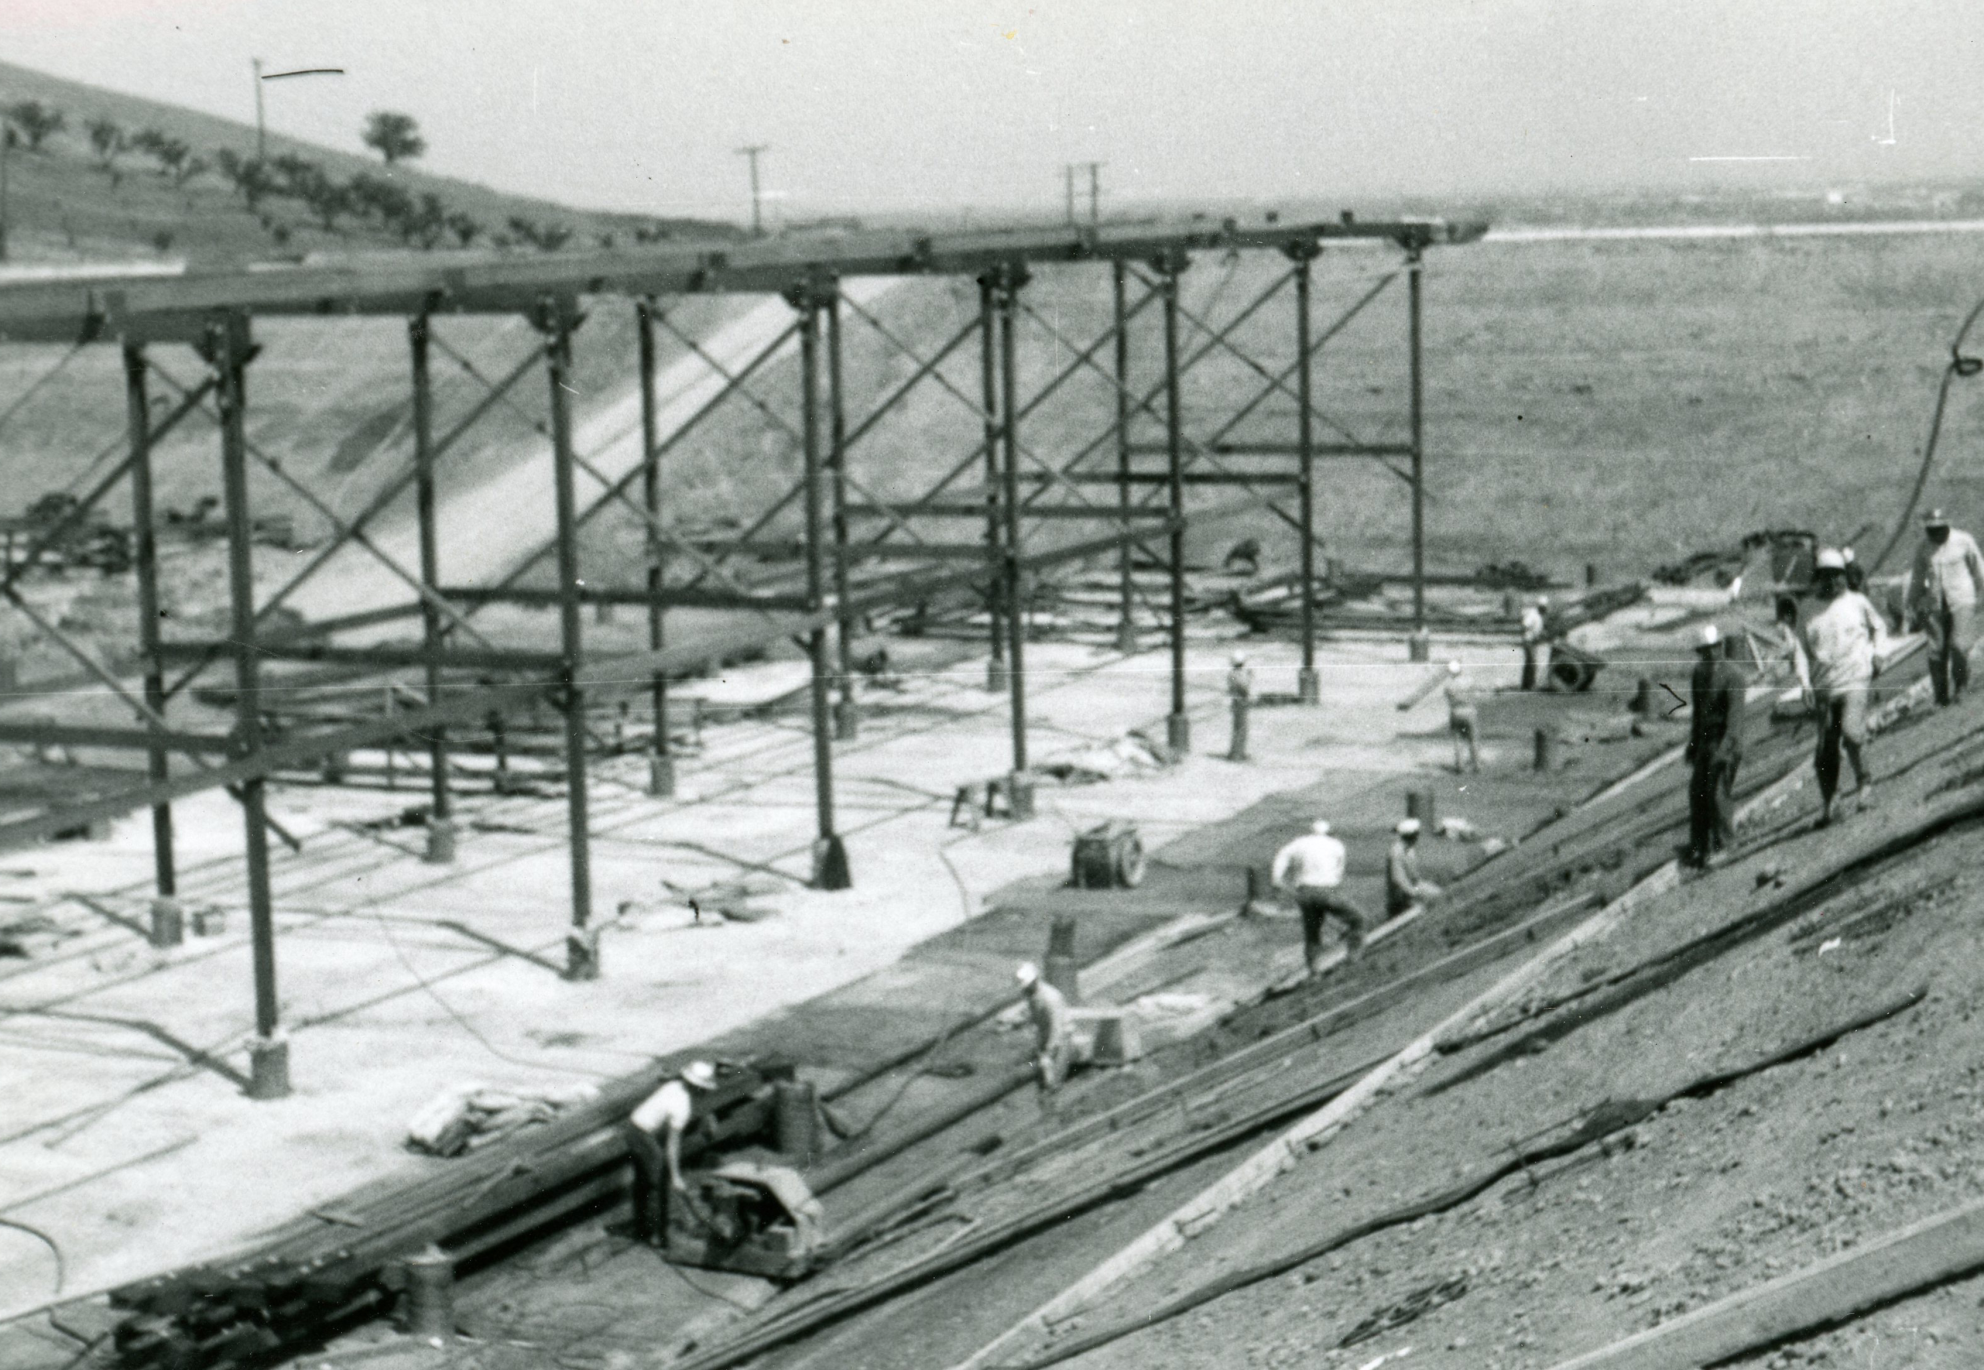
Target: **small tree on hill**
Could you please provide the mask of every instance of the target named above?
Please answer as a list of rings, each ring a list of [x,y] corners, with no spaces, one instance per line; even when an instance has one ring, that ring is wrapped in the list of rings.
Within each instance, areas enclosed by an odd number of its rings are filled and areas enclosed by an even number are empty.
[[[449,213],[446,219],[446,229],[455,236],[462,248],[468,248],[476,237],[482,232],[482,227],[478,221],[463,211],[456,210]]]
[[[426,145],[413,118],[403,113],[384,111],[375,111],[368,115],[361,134],[363,143],[377,150],[389,166],[401,160],[419,157],[426,151]]]
[[[256,210],[260,200],[275,190],[274,182],[267,166],[259,159],[242,157],[231,148],[223,148],[216,151],[213,158],[216,167],[242,197],[247,208],[251,211]]]
[[[353,200],[348,187],[331,179],[319,170],[303,182],[301,196],[326,232],[334,231],[337,218],[353,207]]]
[[[210,170],[210,165],[204,157],[197,155],[191,155],[184,158],[170,170],[176,187],[184,187],[187,183]]]
[[[276,178],[279,193],[301,199],[319,174],[319,167],[312,161],[291,152],[272,159],[270,165]]]
[[[60,110],[36,100],[22,100],[7,106],[4,111],[5,119],[16,127],[31,151],[39,151],[44,140],[64,127],[66,122],[64,114]]]
[[[116,121],[103,117],[96,117],[88,121],[86,129],[100,168],[107,173],[115,173],[115,157],[126,148],[126,141],[123,129]]]
[[[157,163],[161,174],[178,179],[180,172],[191,156],[191,148],[185,141],[148,127],[133,134],[129,140],[130,148],[151,158]]]

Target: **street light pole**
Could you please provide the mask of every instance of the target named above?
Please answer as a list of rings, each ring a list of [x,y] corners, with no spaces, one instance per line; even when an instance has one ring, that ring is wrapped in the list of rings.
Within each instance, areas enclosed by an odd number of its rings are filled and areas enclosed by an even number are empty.
[[[259,58],[251,59],[254,76],[257,143],[256,148],[256,157],[258,162],[266,161],[264,98],[262,84],[263,61]]]
[[[759,156],[769,150],[768,145],[753,145],[735,150],[737,154],[748,158],[749,163],[752,205],[752,233],[754,237],[763,236],[761,209],[761,196],[759,166]]]

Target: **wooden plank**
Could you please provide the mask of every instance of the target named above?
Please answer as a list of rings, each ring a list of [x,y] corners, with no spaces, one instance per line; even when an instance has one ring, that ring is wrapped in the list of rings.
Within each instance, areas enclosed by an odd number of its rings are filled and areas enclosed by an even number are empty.
[[[1777,1341],[1849,1319],[1871,1308],[1984,1268],[1984,1200],[1977,1200],[1888,1233],[1862,1245],[1722,1299],[1613,1344],[1556,1364],[1551,1370],[1693,1370]]]

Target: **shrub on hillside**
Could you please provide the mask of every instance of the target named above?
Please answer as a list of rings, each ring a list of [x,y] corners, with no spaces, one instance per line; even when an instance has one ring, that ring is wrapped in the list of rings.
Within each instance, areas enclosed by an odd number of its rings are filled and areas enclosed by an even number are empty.
[[[569,226],[554,224],[539,224],[520,216],[511,216],[507,221],[513,237],[547,252],[556,250],[571,238],[573,231]]]
[[[62,110],[32,99],[15,102],[0,111],[26,141],[30,151],[39,151],[45,139],[65,127],[66,120]]]
[[[270,167],[276,182],[275,189],[276,193],[303,200],[309,187],[321,173],[315,162],[293,153],[287,153],[270,160]]]
[[[449,213],[446,217],[445,225],[448,231],[454,235],[462,248],[467,249],[482,231],[482,227],[478,221],[463,211],[456,210]]]
[[[126,137],[120,124],[106,117],[97,117],[87,121],[86,130],[100,169],[112,176],[114,182],[119,176],[114,160],[126,147]]]
[[[185,169],[192,159],[192,150],[185,141],[149,126],[134,133],[129,140],[129,148],[151,158],[158,165],[159,173],[180,183],[189,178]],[[206,163],[202,160],[195,174],[205,169]]]
[[[421,156],[427,148],[413,117],[403,113],[384,111],[375,111],[368,115],[361,133],[362,142],[378,151],[389,166],[401,160]]]
[[[231,148],[223,148],[215,151],[213,158],[214,164],[242,197],[247,208],[253,212],[262,199],[276,190],[274,179],[267,165],[258,159],[242,157]]]

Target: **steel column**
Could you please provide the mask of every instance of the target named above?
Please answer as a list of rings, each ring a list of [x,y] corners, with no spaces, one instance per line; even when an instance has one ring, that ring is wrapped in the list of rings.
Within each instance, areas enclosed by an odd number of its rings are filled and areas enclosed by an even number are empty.
[[[1010,267],[1000,273],[998,296],[999,318],[1001,415],[999,425],[1003,455],[1002,485],[1004,552],[1001,596],[1006,610],[1013,768],[1008,800],[1015,820],[1032,816],[1032,788],[1027,776],[1027,731],[1024,660],[1026,622],[1021,577],[1020,511],[1018,493],[1019,442],[1018,438],[1017,327],[1017,297],[1026,280],[1024,267]]]
[[[438,607],[440,576],[438,561],[437,507],[434,471],[431,377],[429,367],[429,318],[423,313],[408,320],[412,386],[412,432],[422,594],[421,603],[425,689],[429,705],[439,702],[441,691],[442,622]],[[424,859],[437,864],[454,860],[454,833],[449,785],[446,728],[436,723],[427,733],[432,795]]]
[[[646,514],[647,602],[648,642],[650,651],[659,652],[664,644],[665,605],[662,596],[665,584],[667,552],[661,534],[661,503],[659,435],[656,393],[656,355],[652,301],[642,300],[636,303],[642,446],[642,506]],[[676,791],[668,715],[668,680],[665,672],[657,670],[652,677],[650,700],[654,736],[649,761],[649,795],[670,798]]]
[[[1126,267],[1121,261],[1112,262],[1112,283],[1117,461],[1119,480],[1119,510],[1127,525],[1132,507],[1129,476],[1131,471],[1130,431],[1129,354]],[[1134,541],[1126,535],[1119,548],[1120,609],[1116,641],[1117,650],[1126,654],[1136,651],[1136,629],[1133,615],[1134,585],[1133,569]]]
[[[1315,547],[1314,514],[1313,354],[1311,344],[1311,250],[1297,249],[1294,254],[1297,310],[1298,396],[1298,478],[1301,594],[1300,603],[1301,662],[1298,674],[1298,699],[1307,705],[1319,702],[1319,683],[1315,663]]]
[[[990,622],[990,652],[986,689],[996,691],[1006,687],[1005,637],[1002,623],[1003,543],[999,493],[999,461],[998,380],[996,356],[995,290],[994,277],[990,274],[979,276],[979,308],[986,519],[987,575],[986,595]]]
[[[258,762],[263,748],[252,563],[252,519],[248,487],[248,454],[245,427],[245,368],[250,347],[248,315],[235,311],[208,334],[208,359],[218,373],[224,511],[227,525],[229,583],[237,698],[237,751],[245,761]],[[240,801],[245,815],[246,865],[255,991],[256,1036],[251,1046],[250,1097],[267,1100],[290,1094],[288,1044],[281,1030],[276,978],[275,941],[265,813],[266,778],[255,774],[240,782]]]
[[[1409,325],[1411,487],[1412,503],[1413,629],[1408,656],[1415,661],[1429,660],[1431,651],[1425,615],[1425,572],[1422,338],[1421,314],[1422,294],[1422,262],[1420,253],[1414,249],[1408,257],[1408,303]]]
[[[828,463],[831,474],[834,597],[841,614],[835,627],[838,653],[839,697],[835,714],[836,738],[851,741],[858,735],[859,715],[855,695],[851,615],[846,608],[849,602],[849,530],[847,513],[846,424],[843,384],[840,294],[837,282],[827,300],[829,440]]]
[[[564,724],[572,901],[571,926],[567,939],[566,979],[589,980],[599,976],[598,932],[590,927],[591,900],[585,715],[586,699],[578,680],[582,659],[582,625],[577,537],[576,468],[568,388],[572,371],[571,337],[575,310],[570,300],[552,300],[541,307],[538,325],[548,336],[545,349],[549,386],[557,531],[556,560],[560,598],[561,659],[560,678]]]
[[[142,343],[126,343],[123,348],[129,433],[134,522],[134,553],[139,641],[143,670],[143,694],[152,716],[145,721],[154,739],[162,737],[166,703],[162,663],[158,650],[160,640],[157,553],[151,458],[151,433],[147,387],[147,364]],[[159,901],[170,901],[176,894],[173,818],[169,803],[152,805],[156,889]],[[148,777],[154,786],[169,779],[168,750],[156,740],[148,750]]]
[[[814,845],[812,884],[822,890],[843,890],[852,884],[844,843],[835,831],[829,686],[832,669],[826,623],[820,616],[825,604],[827,574],[824,545],[826,530],[822,443],[820,431],[820,315],[826,287],[811,281],[788,294],[788,301],[800,312],[802,437],[807,594],[815,620],[809,638],[812,720],[815,751],[816,800],[819,836]]]
[[[1178,275],[1190,261],[1181,254],[1173,254],[1159,262],[1164,334],[1168,506],[1172,521],[1169,540],[1171,663],[1171,709],[1167,721],[1168,742],[1175,753],[1190,751],[1190,728],[1186,699],[1184,558],[1185,554],[1182,409],[1179,346]]]

